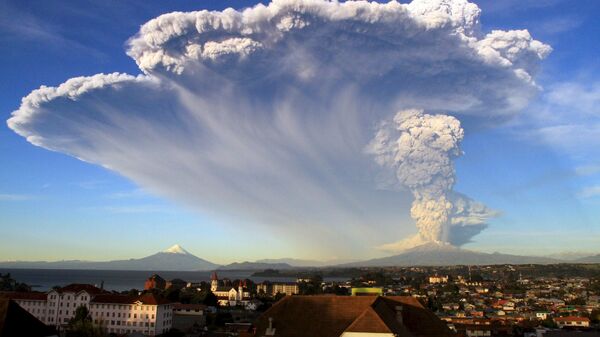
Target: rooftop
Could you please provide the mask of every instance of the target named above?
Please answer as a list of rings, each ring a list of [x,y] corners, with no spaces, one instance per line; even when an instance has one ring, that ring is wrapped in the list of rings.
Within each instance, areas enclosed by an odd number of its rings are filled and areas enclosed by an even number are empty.
[[[365,297],[337,296],[287,296],[275,304],[260,317],[257,322],[257,336],[263,336],[269,324],[269,317],[273,318],[273,326],[276,330],[274,337],[337,337],[346,332],[391,333],[401,336],[427,337],[432,336],[442,337],[453,335],[444,322],[439,319],[435,314],[422,306],[415,298],[406,296],[382,297],[369,296]],[[396,307],[401,307],[402,323],[397,318]]]

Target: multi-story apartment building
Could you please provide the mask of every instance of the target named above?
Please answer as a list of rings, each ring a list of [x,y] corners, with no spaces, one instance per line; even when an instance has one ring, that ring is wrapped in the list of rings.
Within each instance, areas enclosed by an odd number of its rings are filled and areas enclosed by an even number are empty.
[[[94,323],[104,327],[108,333],[116,333],[120,334],[137,332],[152,336],[167,332],[172,326],[173,302],[158,297],[153,294],[146,294],[136,297],[108,294],[102,294],[94,297],[89,305],[90,315]]]
[[[104,292],[102,289],[88,284],[72,284],[67,286],[49,291],[47,294],[47,314],[46,319],[44,322],[49,325],[53,325],[59,327],[68,323],[70,319],[74,317],[76,309],[80,306],[85,306],[89,308],[89,304],[93,296],[95,296]]]
[[[11,299],[17,303],[24,309],[34,316],[43,323],[48,324],[47,319],[47,294],[39,292],[13,292],[9,293],[3,293],[4,297]]]
[[[278,293],[288,295],[294,295],[299,293],[299,287],[298,283],[292,282],[279,282],[275,283],[267,282],[263,282],[256,285],[257,293],[263,293],[269,295],[274,296]]]
[[[76,309],[81,306],[86,306],[93,321],[105,329],[107,333],[128,333],[139,332],[152,336],[166,332],[172,327],[173,303],[152,294],[145,294],[133,297],[109,293],[91,285],[79,284],[72,284],[65,287],[51,290],[47,293],[33,292],[18,292],[1,294],[13,300],[43,323],[60,328],[65,327],[74,316]]]

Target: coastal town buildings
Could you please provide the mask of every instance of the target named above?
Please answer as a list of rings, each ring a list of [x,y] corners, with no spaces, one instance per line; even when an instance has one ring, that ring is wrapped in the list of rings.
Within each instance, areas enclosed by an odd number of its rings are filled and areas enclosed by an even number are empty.
[[[590,319],[586,317],[571,316],[568,316],[564,317],[558,317],[554,319],[559,328],[570,327],[589,327],[590,325]]]
[[[294,282],[270,282],[266,281],[256,285],[256,289],[257,293],[265,294],[270,296],[274,296],[278,294],[290,295],[294,295],[299,294],[299,287],[298,283]]]
[[[247,287],[244,281],[240,281],[237,287],[220,285],[217,273],[215,271],[211,276],[211,292],[216,296],[218,300],[218,304],[222,306],[235,306],[240,305],[244,306],[249,303],[251,299],[250,292]]]
[[[53,326],[59,329],[64,328],[75,315],[76,309],[81,306],[87,307],[91,319],[97,324],[103,327],[109,333],[125,333],[140,332],[151,336],[166,332],[172,327],[173,303],[150,293],[139,296],[128,296],[109,293],[92,285],[82,284],[72,284],[65,287],[54,289],[46,293],[34,292],[20,292],[4,293],[3,297],[13,300],[24,309],[46,325]]]
[[[157,274],[154,274],[148,278],[145,282],[144,287],[145,290],[155,289],[159,289],[162,290],[166,288],[166,281],[161,277]]]

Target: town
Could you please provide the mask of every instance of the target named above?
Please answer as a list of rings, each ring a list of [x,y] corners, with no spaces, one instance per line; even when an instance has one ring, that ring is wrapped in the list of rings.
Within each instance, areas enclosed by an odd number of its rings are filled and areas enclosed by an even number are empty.
[[[373,268],[288,270],[284,271],[266,270],[255,275],[273,275],[273,280],[255,283],[251,279],[233,280],[219,277],[218,272],[213,272],[209,281],[198,281],[177,279],[165,280],[158,274],[150,275],[140,289],[118,292],[103,289],[103,285],[72,284],[54,288],[46,292],[37,292],[6,274],[2,275],[0,299],[15,303],[52,331],[38,336],[79,336],[72,333],[85,324],[100,336],[300,336],[303,330],[306,336],[338,336],[351,332],[372,333],[408,331],[408,335],[431,336],[547,336],[600,336],[600,264],[559,264],[554,265],[513,265]],[[297,275],[296,282],[279,282],[278,277]],[[346,281],[340,281],[330,275],[350,275]]]

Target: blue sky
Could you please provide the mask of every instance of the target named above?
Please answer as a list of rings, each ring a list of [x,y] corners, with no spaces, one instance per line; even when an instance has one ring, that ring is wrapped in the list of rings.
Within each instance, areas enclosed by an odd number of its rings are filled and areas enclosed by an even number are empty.
[[[528,29],[534,38],[552,46],[553,52],[542,62],[536,81],[544,90],[524,108],[525,112],[500,125],[468,129],[462,148],[465,154],[456,161],[457,181],[456,190],[482,202],[502,214],[489,222],[489,227],[474,238],[465,248],[491,252],[546,254],[564,251],[599,252],[600,240],[600,147],[600,61],[600,24],[594,14],[600,12],[598,1],[557,1],[540,2],[534,1],[477,1],[482,10],[481,23],[484,32],[496,29]],[[244,227],[234,220],[211,215],[168,197],[155,195],[119,174],[61,153],[34,146],[5,126],[0,128],[0,231],[0,260],[114,259],[144,256],[178,243],[194,254],[218,263],[262,258],[291,257],[323,259],[372,257],[386,255],[370,247],[349,248],[338,253],[321,249],[322,242],[286,240],[285,233],[258,227]],[[243,8],[252,4],[245,1],[61,1],[4,1],[0,2],[0,112],[5,121],[18,108],[22,97],[42,85],[55,86],[72,77],[114,72],[140,74],[139,68],[125,52],[125,42],[147,21],[166,12],[205,9]]]

